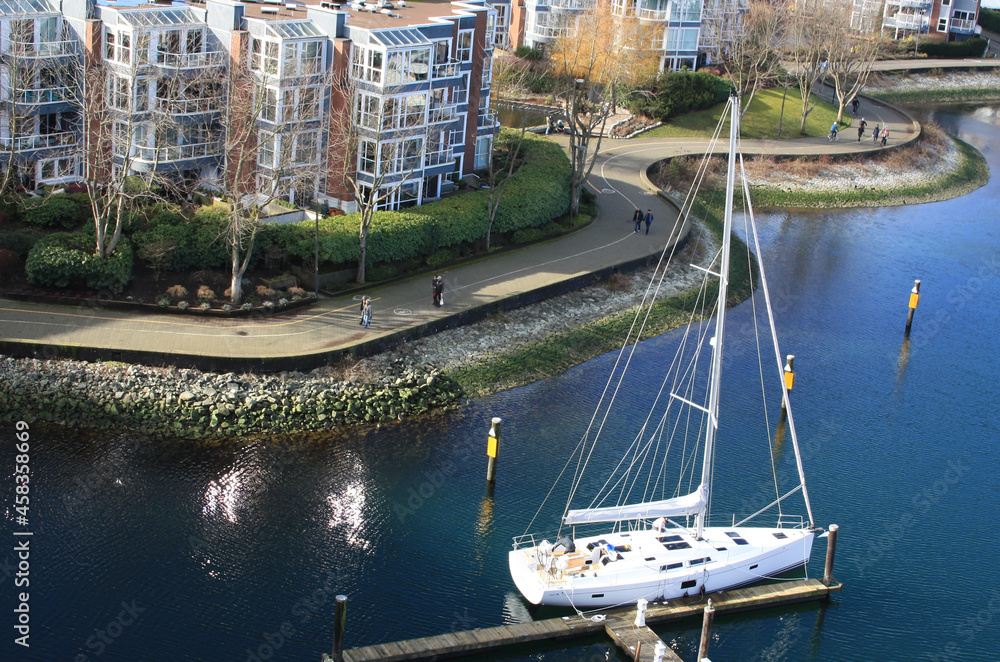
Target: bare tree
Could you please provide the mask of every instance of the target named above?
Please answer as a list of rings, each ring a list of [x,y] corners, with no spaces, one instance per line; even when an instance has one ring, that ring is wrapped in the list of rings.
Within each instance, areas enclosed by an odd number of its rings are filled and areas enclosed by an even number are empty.
[[[563,114],[569,125],[570,159],[572,168],[570,215],[578,214],[580,197],[586,177],[590,174],[600,149],[607,122],[615,106],[618,87],[638,80],[655,70],[656,60],[652,46],[656,29],[642,24],[635,17],[616,15],[609,0],[598,0],[593,9],[575,17],[552,43],[549,63],[551,71],[561,84],[560,96]]]
[[[812,96],[828,74],[829,26],[833,14],[843,9],[830,7],[824,2],[814,0],[814,2],[801,4],[790,16],[787,42],[792,63],[792,72],[797,82],[802,103],[800,133],[804,135],[807,117],[816,106],[817,100]]]
[[[866,84],[871,75],[874,65],[887,48],[888,40],[881,35],[881,26],[876,26],[872,29],[866,29],[868,24],[862,22],[860,28],[852,27],[849,14],[842,12],[831,16],[829,24],[828,74],[833,84],[838,106],[837,122],[842,122],[845,106],[851,102]]]
[[[422,164],[435,165],[453,160],[448,131],[431,131],[429,125],[455,117],[454,99],[446,98],[451,92],[442,89],[404,93],[401,86],[389,85],[376,92],[359,86],[353,74],[345,72],[338,81],[339,111],[334,114],[331,129],[331,160],[335,160],[332,169],[343,182],[347,193],[356,201],[359,218],[358,236],[359,244],[357,282],[364,283],[366,279],[367,241],[370,227],[377,210],[403,207],[415,187],[421,186],[422,180],[412,178],[413,174],[422,172]],[[389,72],[404,72],[401,67],[393,67],[390,60]]]
[[[230,298],[235,305],[242,301],[242,281],[252,258],[255,240],[263,225],[271,204],[280,199],[310,202],[315,192],[320,174],[325,133],[321,128],[328,84],[318,60],[301,60],[295,64],[303,68],[293,82],[293,76],[278,77],[277,55],[273,58],[251,59],[252,65],[243,62],[231,64],[224,87],[228,92],[221,115],[219,131],[223,162],[216,179],[207,183],[226,200],[225,220],[221,235],[230,250],[231,274]]]
[[[746,12],[732,12],[724,14],[721,20],[732,25],[725,25],[721,28],[732,38],[722,42],[719,54],[722,66],[733,83],[742,103],[741,113],[745,114],[757,92],[777,78],[781,70],[778,54],[776,50],[785,37],[788,16],[786,8],[766,0],[755,0],[749,4]]]
[[[95,227],[95,254],[110,256],[118,245],[124,226],[131,213],[156,196],[153,178],[165,153],[163,149],[151,145],[163,121],[157,121],[151,114],[148,80],[140,81],[142,66],[128,56],[118,56],[114,44],[106,45],[106,60],[91,63],[84,71],[75,104],[80,112],[82,128],[82,156],[85,180]],[[121,57],[123,61],[114,63],[114,57]]]

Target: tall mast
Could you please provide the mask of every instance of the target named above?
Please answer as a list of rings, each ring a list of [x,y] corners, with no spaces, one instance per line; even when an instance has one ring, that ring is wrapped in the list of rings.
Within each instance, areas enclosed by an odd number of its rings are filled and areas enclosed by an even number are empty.
[[[720,276],[715,331],[711,344],[713,348],[710,372],[708,412],[701,484],[707,487],[709,498],[696,519],[696,537],[701,540],[706,521],[707,508],[710,501],[715,439],[718,428],[718,421],[721,375],[722,349],[727,297],[732,226],[732,215],[735,183],[736,161],[736,149],[739,133],[739,107],[738,98],[734,93],[730,98],[730,135],[723,233],[719,272]]]

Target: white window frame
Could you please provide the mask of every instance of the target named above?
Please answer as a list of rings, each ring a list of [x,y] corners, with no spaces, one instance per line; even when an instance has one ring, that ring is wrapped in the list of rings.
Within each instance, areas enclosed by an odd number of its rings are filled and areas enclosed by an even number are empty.
[[[456,43],[456,59],[462,62],[471,62],[473,49],[474,38],[473,36],[474,30],[459,30],[458,37]]]

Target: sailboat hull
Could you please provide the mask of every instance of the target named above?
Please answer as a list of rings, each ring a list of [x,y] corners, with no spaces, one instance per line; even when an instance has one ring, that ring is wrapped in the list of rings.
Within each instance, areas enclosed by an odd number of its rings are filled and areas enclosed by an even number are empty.
[[[815,530],[745,527],[706,528],[700,541],[684,530],[655,531],[651,529],[594,536],[575,540],[578,552],[541,554],[533,547],[512,550],[509,555],[510,572],[521,594],[532,604],[574,607],[579,609],[608,607],[633,603],[640,598],[651,601],[664,601],[702,593],[712,593],[755,583],[808,563],[815,534]]]

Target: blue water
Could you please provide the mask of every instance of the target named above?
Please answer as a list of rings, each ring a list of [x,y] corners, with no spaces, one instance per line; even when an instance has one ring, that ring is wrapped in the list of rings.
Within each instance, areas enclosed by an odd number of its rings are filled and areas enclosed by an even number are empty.
[[[0,569],[0,660],[315,660],[331,644],[333,595],[349,595],[348,645],[359,645],[498,624],[561,612],[530,610],[516,594],[505,565],[511,536],[522,533],[580,434],[614,358],[609,354],[550,379],[469,403],[462,410],[431,419],[328,437],[249,439],[237,447],[185,442],[155,444],[120,435],[86,435],[62,429],[32,431],[31,648],[13,645],[14,580]],[[1000,517],[996,420],[1000,267],[1000,187],[994,177],[988,186],[957,200],[902,208],[765,214],[758,220],[785,353],[796,354],[795,412],[817,524],[842,526],[835,574],[846,586],[828,603],[716,619],[713,662],[737,660],[994,660],[1000,648],[1000,574],[991,533]],[[735,425],[729,435],[737,454],[720,447],[717,482],[741,488],[719,491],[721,505],[753,506],[765,498],[769,471],[754,468],[761,449]],[[927,113],[984,152],[994,173],[1000,169],[1000,111],[996,107],[933,109]],[[497,659],[596,660],[619,659],[602,639],[569,648],[536,647],[508,653]],[[754,388],[752,356],[738,352],[727,360],[724,401],[739,410]],[[647,357],[624,398],[659,380],[655,362],[671,356],[679,331],[642,344]],[[504,419],[498,482],[492,496],[485,491],[485,438],[493,415]],[[695,659],[696,622],[659,630],[687,662]],[[5,532],[12,528],[12,429],[3,441]],[[909,342],[903,336],[909,290],[919,277],[923,292]],[[737,342],[751,310],[748,302],[731,311]],[[557,502],[540,515],[541,529],[554,525],[562,506]],[[4,532],[0,560],[12,559],[13,537]],[[813,573],[820,571],[824,544],[816,544]],[[609,451],[593,460],[607,469],[616,456]],[[792,457],[786,445],[779,459],[786,470]]]

